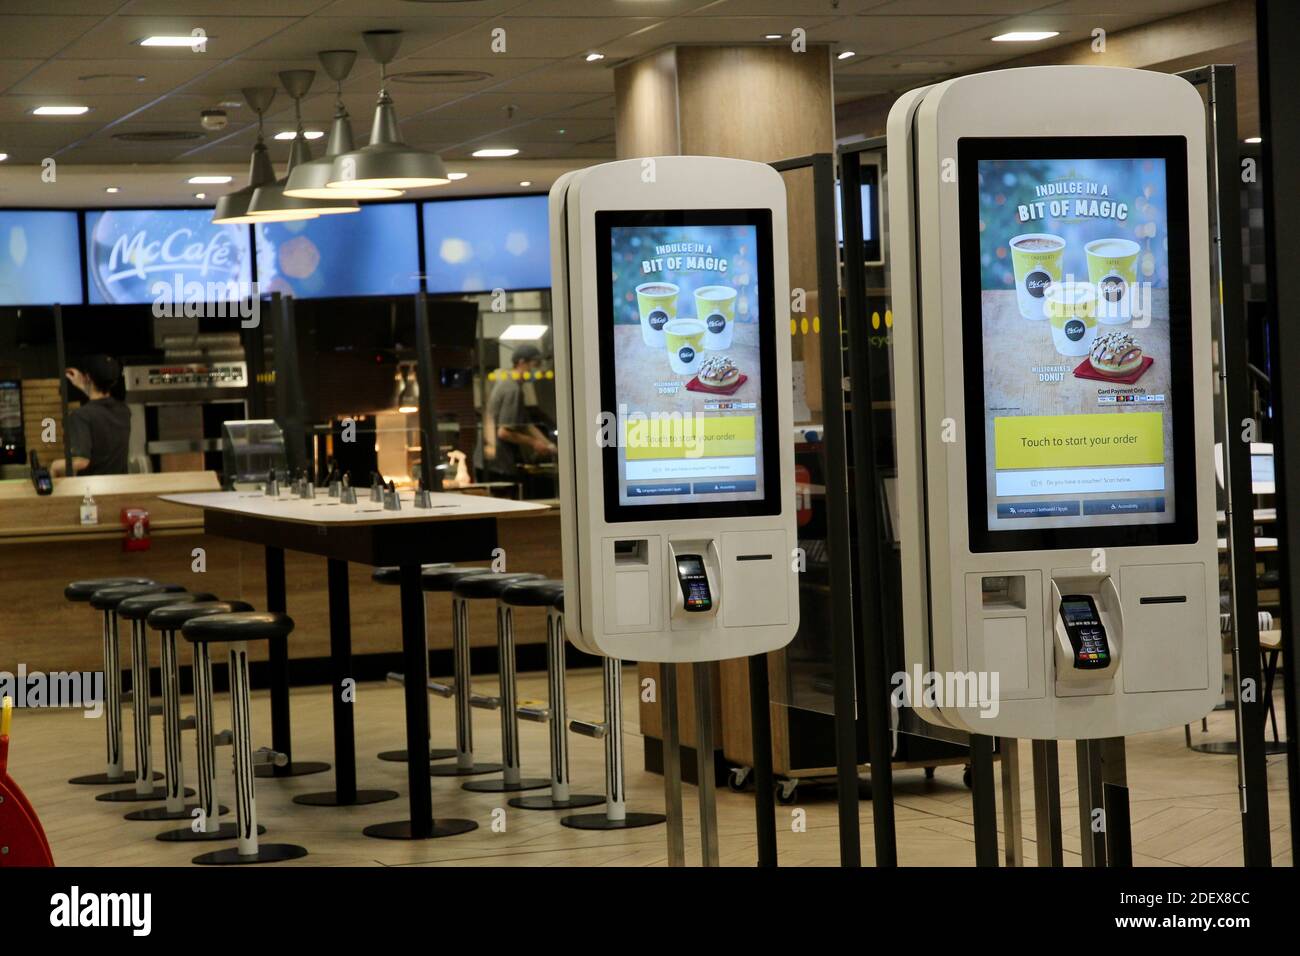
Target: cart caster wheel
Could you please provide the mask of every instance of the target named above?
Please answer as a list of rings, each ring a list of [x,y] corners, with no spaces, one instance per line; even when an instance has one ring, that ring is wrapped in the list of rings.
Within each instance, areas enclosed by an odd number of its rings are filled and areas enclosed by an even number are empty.
[[[969,790],[972,786],[972,770],[970,765],[965,765],[963,772],[963,783]]]
[[[790,805],[794,803],[796,799],[798,784],[798,780],[788,780],[779,782],[776,786],[776,799],[779,804],[784,805]]]
[[[935,767],[931,766],[926,766],[924,770],[925,779],[929,780],[933,780],[935,777]]]
[[[730,772],[728,779],[728,786],[731,791],[739,793],[745,790],[752,774],[751,768],[745,767],[733,767]]]

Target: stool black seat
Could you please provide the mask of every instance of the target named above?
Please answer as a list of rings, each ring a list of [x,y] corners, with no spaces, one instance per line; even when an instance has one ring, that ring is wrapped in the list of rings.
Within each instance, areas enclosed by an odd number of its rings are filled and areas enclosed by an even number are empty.
[[[205,592],[167,592],[137,595],[123,599],[116,608],[119,616],[127,620],[147,620],[153,610],[171,605],[179,605],[200,602],[211,602],[216,600],[216,595]]]
[[[216,819],[229,811],[217,801],[214,724],[212,709],[212,671],[207,645],[194,647],[193,669],[198,780],[197,828],[191,825],[159,833],[157,839],[164,842],[187,842],[237,839],[235,823],[217,824]],[[155,607],[145,621],[150,629],[161,632],[164,663],[175,663],[176,634],[186,622],[195,618],[225,613],[253,611],[252,605],[239,600],[223,601],[212,599],[185,603],[173,603]],[[164,676],[164,697],[172,697],[165,705],[165,713],[178,716],[179,686],[168,695],[170,674]],[[177,776],[181,771],[178,749],[176,760]],[[266,829],[259,826],[259,834]]]
[[[462,578],[489,573],[489,569],[477,567],[462,567],[449,565],[443,568],[434,567],[423,571],[421,577],[421,586],[423,590],[433,592],[444,592],[451,591],[454,584]]]
[[[544,581],[543,575],[532,573],[499,573],[487,571],[476,574],[463,576],[454,582],[451,589],[453,594],[459,597],[482,599],[488,598],[499,599],[508,588],[526,581]]]
[[[400,585],[401,568],[397,566],[376,567],[372,572],[372,580],[379,584],[396,586]],[[443,562],[421,565],[422,572],[435,569],[439,569],[451,567],[450,563]]]
[[[197,656],[206,657],[211,643],[228,642],[230,693],[232,709],[237,846],[200,855],[192,861],[201,865],[248,864],[296,859],[307,855],[306,848],[291,844],[259,844],[255,797],[255,771],[251,741],[248,642],[252,640],[273,640],[287,638],[294,628],[293,619],[281,612],[242,611],[193,617],[182,625],[182,635],[195,647]]]
[[[96,591],[111,587],[150,584],[156,583],[151,579],[144,577],[104,577],[106,578],[85,579],[72,582],[65,586],[64,595],[67,600],[78,602],[88,602],[92,594]]]
[[[506,603],[514,606],[555,607],[562,612],[562,601],[564,590],[563,580],[547,579],[527,580],[511,584],[501,592],[501,599]],[[558,600],[561,604],[557,605]]]
[[[279,612],[246,611],[206,615],[190,619],[183,626],[182,632],[185,639],[192,643],[231,642],[285,638],[293,631],[294,623],[289,615]]]
[[[131,660],[134,742],[136,763],[133,788],[98,794],[96,800],[104,802],[135,802],[164,800],[166,796],[165,788],[152,783],[159,777],[152,768],[149,740],[150,721],[148,651],[141,618],[131,620]],[[115,748],[121,754],[121,703],[124,698],[121,688],[121,666],[118,645],[118,622],[121,602],[133,597],[164,593],[176,595],[186,591],[182,585],[152,582],[147,584],[114,585],[95,590],[88,599],[91,606],[106,613],[110,621],[111,634],[105,644],[107,696],[116,702],[108,708],[108,733],[119,741],[115,746],[110,742],[110,754]]]

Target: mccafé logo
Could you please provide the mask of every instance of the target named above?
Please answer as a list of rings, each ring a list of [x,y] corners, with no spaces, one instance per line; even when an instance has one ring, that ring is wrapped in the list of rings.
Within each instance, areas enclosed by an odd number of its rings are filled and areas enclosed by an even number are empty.
[[[721,314],[716,312],[709,315],[706,319],[706,326],[709,332],[717,334],[724,332],[725,328],[725,317]]]
[[[234,271],[238,265],[237,252],[230,237],[223,232],[217,232],[206,241],[193,241],[194,232],[188,228],[180,228],[170,233],[165,239],[150,241],[146,231],[140,230],[133,234],[120,236],[112,245],[104,278],[109,283],[115,283],[132,277],[143,278],[150,274],[160,272],[195,272],[203,278],[213,271]]]
[[[688,365],[693,362],[695,355],[695,350],[690,346],[684,346],[679,349],[678,356],[682,363]]]
[[[669,318],[666,312],[657,308],[647,316],[647,321],[650,327],[656,331],[661,331]]]
[[[1046,288],[1052,281],[1051,276],[1041,270],[1032,272],[1025,277],[1025,287],[1027,292],[1036,298],[1040,298],[1044,295]]]
[[[1076,318],[1073,318],[1066,322],[1063,328],[1063,332],[1070,341],[1076,342],[1082,339],[1087,330],[1084,322]]]

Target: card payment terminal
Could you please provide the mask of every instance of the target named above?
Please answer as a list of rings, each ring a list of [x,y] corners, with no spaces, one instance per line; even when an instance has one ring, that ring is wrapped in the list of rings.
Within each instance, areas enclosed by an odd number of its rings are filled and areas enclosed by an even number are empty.
[[[1059,612],[1073,651],[1073,665],[1075,669],[1103,669],[1110,663],[1110,650],[1105,629],[1092,596],[1084,594],[1062,596]]]

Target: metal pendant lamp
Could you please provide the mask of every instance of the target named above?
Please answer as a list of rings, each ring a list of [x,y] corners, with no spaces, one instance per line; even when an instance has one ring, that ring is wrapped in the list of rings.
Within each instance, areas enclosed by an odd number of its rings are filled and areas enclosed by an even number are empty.
[[[296,134],[291,144],[289,160],[285,178],[258,188],[249,203],[248,215],[259,218],[268,214],[278,217],[292,213],[296,219],[313,218],[320,215],[359,212],[361,208],[354,202],[346,199],[332,200],[304,199],[285,196],[284,191],[288,176],[297,164],[310,161],[310,152],[305,139],[301,116],[301,99],[308,92],[315,76],[314,70],[288,70],[279,73],[281,83],[295,102]]]
[[[342,99],[342,83],[350,73],[356,58],[356,50],[329,50],[320,52],[318,56],[324,70],[336,83],[336,108],[324,157],[295,165],[285,184],[284,194],[289,197],[305,199],[337,199],[370,200],[394,198],[402,195],[402,191],[395,189],[368,189],[341,186],[331,190],[327,185],[332,177],[334,157],[355,150],[350,118]]]
[[[403,190],[448,184],[450,180],[441,158],[435,153],[409,146],[401,139],[394,107],[387,90],[386,66],[394,58],[401,39],[401,30],[366,31],[363,37],[371,56],[381,67],[381,87],[373,121],[370,140],[367,146],[342,153],[334,158],[328,189],[373,188]]]
[[[274,98],[276,91],[273,87],[246,88],[241,91],[245,100],[258,116],[258,137],[250,159],[249,184],[244,187],[220,197],[214,207],[213,224],[240,224],[258,221],[278,221],[280,217],[272,218],[269,214],[256,217],[248,215],[248,207],[258,187],[275,182],[274,170],[262,134],[263,114]],[[295,214],[282,218],[299,218]]]

